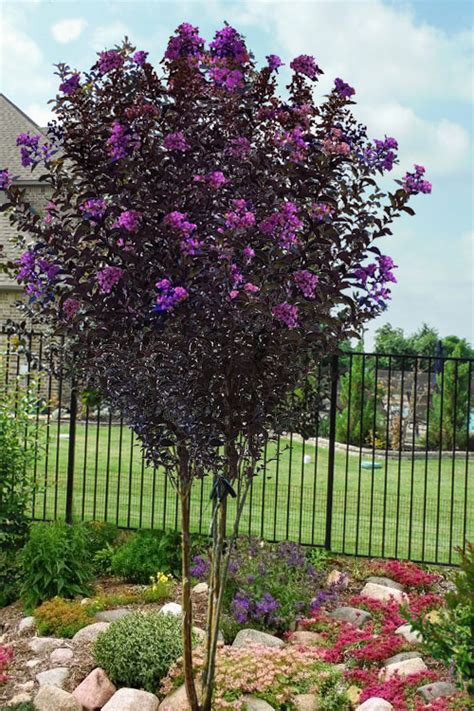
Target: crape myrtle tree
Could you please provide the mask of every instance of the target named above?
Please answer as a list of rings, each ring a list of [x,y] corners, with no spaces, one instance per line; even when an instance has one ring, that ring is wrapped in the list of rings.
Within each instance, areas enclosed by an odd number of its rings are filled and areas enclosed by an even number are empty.
[[[292,76],[285,99],[277,96],[277,73],[283,62],[273,54],[259,70],[241,35],[227,24],[207,46],[196,28],[185,22],[170,40],[159,72],[128,43],[101,53],[89,72],[83,73],[59,64],[60,91],[53,102],[56,119],[49,127],[47,139],[24,133],[17,138],[24,165],[41,166],[53,194],[44,215],[33,214],[23,193],[6,169],[0,175],[13,225],[27,237],[15,272],[29,295],[28,312],[67,337],[68,354],[75,354],[75,377],[93,382],[123,414],[140,439],[148,460],[166,472],[180,498],[182,531],[184,676],[192,711],[210,710],[219,619],[229,557],[244,503],[266,441],[280,425],[281,405],[311,366],[383,309],[389,297],[394,263],[374,245],[377,238],[390,234],[390,223],[404,211],[414,214],[407,204],[412,194],[431,191],[420,165],[399,181],[396,191],[385,194],[375,180],[396,163],[396,140],[388,137],[372,142],[351,113],[353,89],[338,77],[330,94],[315,104],[312,87],[322,73],[312,56],[300,55],[291,61]],[[213,477],[212,549],[208,609],[207,660],[200,685],[196,685],[192,668],[190,571],[190,503],[193,483],[205,476]],[[228,520],[228,497],[233,497],[232,520]]]

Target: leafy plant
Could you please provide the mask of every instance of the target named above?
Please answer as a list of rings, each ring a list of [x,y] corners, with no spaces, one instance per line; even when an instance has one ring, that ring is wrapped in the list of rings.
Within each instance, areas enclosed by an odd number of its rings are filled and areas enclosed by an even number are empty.
[[[95,553],[92,563],[95,574],[105,576],[113,573],[112,562],[115,552],[115,548],[108,544],[106,546]]]
[[[150,585],[146,587],[142,594],[144,600],[148,603],[160,602],[169,598],[172,585],[172,581],[171,577],[161,572],[157,572],[156,575],[150,577]]]
[[[42,602],[56,596],[71,597],[78,595],[88,595],[91,589],[92,569],[86,533],[83,525],[68,525],[62,522],[42,523],[32,526],[29,539],[24,548],[21,556],[24,573],[21,595],[26,610],[32,610]]]
[[[86,605],[82,605],[80,601],[76,600],[68,600],[58,597],[57,597],[42,603],[39,607],[34,610],[33,614],[35,618],[39,634],[45,636],[53,636],[67,638],[72,638],[79,630],[93,622],[94,611]]]
[[[119,529],[115,525],[108,522],[91,521],[83,524],[85,530],[88,548],[92,557],[93,557],[100,551],[109,546],[113,547],[116,543],[120,534]]]
[[[0,707],[0,711],[36,711],[36,708],[32,702],[19,703],[19,704],[4,706]]]
[[[181,562],[180,547],[180,535],[175,532],[168,532],[143,530],[134,534],[121,546],[115,552],[112,557],[111,568],[113,573],[124,578],[130,582],[146,584],[154,574],[158,570],[175,575],[179,575]]]
[[[182,654],[183,650],[181,632],[181,622],[179,618],[170,614],[135,612],[116,621],[97,639],[93,649],[93,655],[96,663],[106,671],[110,679],[117,685],[143,689],[155,693],[161,680],[167,673],[170,667]],[[195,635],[192,641],[197,642]]]
[[[336,418],[336,436],[338,441],[358,446],[369,444],[374,441],[374,422],[375,424],[375,437],[381,440],[381,416],[379,410],[382,400],[382,388],[375,380],[375,363],[370,359],[366,359],[361,355],[353,355],[348,371],[340,378],[340,386],[339,397],[341,409]],[[363,350],[363,344],[358,348]]]

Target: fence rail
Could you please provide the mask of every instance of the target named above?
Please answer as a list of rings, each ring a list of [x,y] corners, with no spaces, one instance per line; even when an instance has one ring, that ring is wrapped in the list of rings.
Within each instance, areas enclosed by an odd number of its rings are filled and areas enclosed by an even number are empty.
[[[350,555],[396,557],[432,563],[453,564],[457,559],[456,549],[474,538],[474,485],[472,474],[474,451],[473,359],[391,355],[376,353],[350,353],[335,356],[318,366],[292,400],[296,413],[290,433],[280,433],[267,444],[261,462],[261,474],[254,479],[241,520],[240,533],[272,540],[288,539]],[[66,376],[48,374],[48,358],[42,334],[30,334],[24,339],[3,332],[0,336],[0,362],[7,387],[35,387],[38,405],[30,418],[36,434],[36,455],[32,473],[36,486],[30,512],[34,519],[105,520],[127,528],[175,528],[179,526],[178,500],[163,472],[146,464],[136,438],[120,415],[103,402],[84,401]],[[207,478],[196,483],[192,503],[192,529],[207,534],[211,516],[210,497],[211,482]],[[46,371],[40,382],[33,378],[36,371]]]

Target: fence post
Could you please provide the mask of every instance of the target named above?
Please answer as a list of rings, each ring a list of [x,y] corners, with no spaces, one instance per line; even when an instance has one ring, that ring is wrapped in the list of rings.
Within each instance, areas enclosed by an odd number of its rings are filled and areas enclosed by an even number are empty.
[[[74,381],[71,382],[70,407],[69,432],[68,449],[67,472],[66,501],[65,517],[67,523],[71,524],[73,516],[73,497],[74,475],[75,449],[76,426],[77,412],[77,394]]]
[[[328,469],[328,479],[327,494],[326,517],[325,549],[331,551],[332,516],[333,512],[334,469],[335,465],[336,420],[339,367],[339,358],[337,354],[331,355],[330,376],[331,385],[330,394],[329,434]]]

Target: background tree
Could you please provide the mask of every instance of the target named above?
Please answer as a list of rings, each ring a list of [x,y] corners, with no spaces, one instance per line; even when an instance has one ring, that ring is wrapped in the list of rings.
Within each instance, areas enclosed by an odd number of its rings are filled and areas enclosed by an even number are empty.
[[[316,105],[311,86],[322,72],[312,56],[300,55],[291,61],[292,77],[285,101],[276,95],[276,76],[282,60],[273,54],[259,71],[241,36],[227,24],[207,47],[196,28],[184,22],[169,41],[160,77],[147,60],[147,52],[136,51],[128,44],[99,54],[98,61],[84,74],[59,64],[60,93],[53,102],[57,120],[50,125],[46,144],[37,136],[18,136],[24,166],[44,161],[52,195],[45,218],[32,214],[25,197],[6,169],[0,173],[0,185],[7,190],[12,223],[27,239],[16,273],[31,299],[27,310],[67,338],[67,351],[78,379],[103,393],[136,432],[150,461],[168,475],[181,501],[184,676],[192,711],[211,709],[218,627],[228,563],[245,499],[266,441],[280,426],[281,405],[308,369],[345,339],[355,337],[365,323],[386,307],[395,264],[374,245],[374,240],[391,233],[390,223],[404,211],[413,214],[407,203],[412,194],[432,191],[420,165],[401,179],[395,193],[383,194],[374,178],[394,167],[397,142],[389,137],[372,142],[350,112],[354,90],[339,78],[322,104]],[[194,481],[212,475],[213,515],[206,654],[200,699],[193,675],[191,638],[192,624],[189,565],[190,504]],[[232,520],[228,520],[228,498],[233,497]]]

